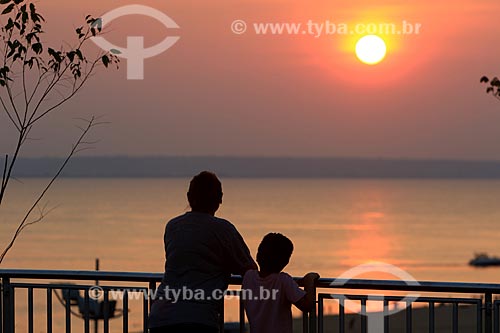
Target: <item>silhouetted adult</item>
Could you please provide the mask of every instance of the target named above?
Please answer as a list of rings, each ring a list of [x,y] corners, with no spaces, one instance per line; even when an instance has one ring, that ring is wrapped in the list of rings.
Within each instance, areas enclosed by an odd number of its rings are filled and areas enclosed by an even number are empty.
[[[164,240],[166,256],[165,273],[152,306],[149,318],[150,333],[175,333],[180,332],[207,333],[217,333],[222,299],[220,294],[228,288],[228,280],[231,274],[243,275],[246,271],[257,267],[244,240],[235,227],[228,221],[214,216],[223,200],[222,184],[214,173],[203,171],[191,180],[187,195],[191,211],[169,221],[166,226]]]

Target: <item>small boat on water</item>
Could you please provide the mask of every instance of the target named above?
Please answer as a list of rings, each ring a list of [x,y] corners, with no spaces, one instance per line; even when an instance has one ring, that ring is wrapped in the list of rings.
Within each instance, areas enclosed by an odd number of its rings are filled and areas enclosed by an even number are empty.
[[[474,259],[473,259],[469,261],[469,265],[474,266],[480,267],[495,266],[500,266],[500,258],[496,257],[492,256],[494,257],[489,256],[485,253],[480,253],[475,255]]]

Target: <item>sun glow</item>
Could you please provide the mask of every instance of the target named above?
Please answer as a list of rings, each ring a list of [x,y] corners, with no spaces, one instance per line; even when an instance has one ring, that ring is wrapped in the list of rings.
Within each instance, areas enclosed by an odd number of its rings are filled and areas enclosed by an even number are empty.
[[[382,38],[376,35],[366,35],[361,38],[357,41],[355,49],[357,57],[362,62],[366,64],[373,65],[378,63],[383,60],[386,54],[387,49],[386,44]]]

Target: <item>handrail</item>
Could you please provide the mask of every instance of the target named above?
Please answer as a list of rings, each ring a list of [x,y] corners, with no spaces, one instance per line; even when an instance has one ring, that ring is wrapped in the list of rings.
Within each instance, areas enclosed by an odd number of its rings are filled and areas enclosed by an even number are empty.
[[[0,278],[5,277],[23,279],[55,279],[59,280],[63,279],[82,280],[118,281],[141,282],[160,281],[163,275],[162,273],[132,272],[106,271],[69,270],[40,270],[18,269],[0,269]]]
[[[413,281],[410,284],[405,281],[399,280],[380,280],[358,279],[351,279],[347,280],[327,278],[320,278],[316,283],[317,288],[357,289],[372,289],[394,291],[409,291],[432,292],[475,293],[483,293],[500,294],[500,284],[465,282],[445,282],[423,281]]]
[[[447,297],[417,297],[416,301],[428,303],[430,311],[429,324],[430,331],[434,332],[435,318],[434,307],[435,303],[448,303],[453,305],[453,327],[456,332],[459,323],[458,308],[460,304],[475,304],[477,313],[476,318],[477,333],[488,333],[497,332],[500,325],[499,313],[500,301],[493,302],[493,295],[500,295],[500,284],[487,283],[386,280],[321,278],[315,284],[318,300],[317,308],[308,313],[304,313],[303,320],[303,332],[308,333],[323,332],[324,307],[323,302],[327,299],[339,299],[341,304],[343,300],[332,293],[321,292],[321,289],[354,290],[367,290],[429,293],[474,294],[482,296],[468,299]],[[150,290],[156,289],[164,273],[73,270],[42,270],[20,269],[0,269],[0,333],[7,333],[14,332],[15,304],[15,290],[21,288],[28,288],[28,321],[30,328],[33,323],[33,288],[47,288],[47,327],[52,327],[52,290],[57,288],[64,289],[65,285],[46,286],[45,280],[61,280],[114,282],[147,283]],[[147,331],[147,319],[150,303],[150,298],[143,300],[143,320],[144,330]],[[412,319],[411,300],[406,311],[407,320],[406,324],[407,332],[411,332]],[[245,323],[242,301],[240,298],[240,333],[245,331]],[[340,312],[339,327],[340,332],[344,332],[344,320],[345,312],[342,305],[338,308]],[[242,276],[232,275],[229,281],[229,285],[237,286],[242,284]],[[71,322],[70,317],[70,306],[67,302],[66,309],[66,329],[70,331]],[[352,297],[360,300],[366,316],[366,302],[370,295]],[[85,299],[89,299],[90,286],[76,285],[85,290]],[[104,305],[108,304],[107,293],[109,288],[121,288],[104,286]],[[86,333],[89,329],[89,311],[85,316]],[[383,297],[384,307],[391,299],[395,296]],[[128,327],[128,317],[125,312],[123,318],[125,327]],[[366,332],[366,317],[362,321],[362,331]],[[104,321],[105,327],[109,327],[109,317],[105,316]],[[28,283],[12,280],[40,280]],[[384,318],[385,327],[389,327],[388,316]],[[302,277],[293,278],[302,286]],[[127,308],[128,298],[124,298],[124,303]],[[221,317],[221,329],[225,323]]]
[[[483,293],[500,294],[500,284],[464,282],[446,282],[424,281],[414,281],[410,284],[401,280],[387,280],[353,279],[346,280],[330,278],[320,278],[316,283],[316,288],[355,289],[371,289],[395,291],[445,292],[466,293]],[[164,273],[134,272],[104,271],[70,270],[41,270],[19,269],[0,269],[0,278],[7,277],[21,279],[51,279],[62,280],[66,279],[79,280],[119,281],[138,282],[160,282]],[[241,285],[242,277],[237,275],[232,275],[228,284],[233,285]],[[294,279],[300,282],[301,277],[295,277]]]

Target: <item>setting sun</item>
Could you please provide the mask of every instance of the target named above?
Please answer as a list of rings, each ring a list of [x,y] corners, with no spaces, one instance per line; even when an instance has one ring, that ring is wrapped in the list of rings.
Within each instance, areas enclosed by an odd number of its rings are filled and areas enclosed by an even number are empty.
[[[387,49],[384,40],[380,37],[376,35],[366,35],[358,40],[356,44],[356,55],[360,61],[366,64],[373,65],[378,63],[383,60],[386,54]]]

